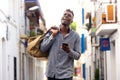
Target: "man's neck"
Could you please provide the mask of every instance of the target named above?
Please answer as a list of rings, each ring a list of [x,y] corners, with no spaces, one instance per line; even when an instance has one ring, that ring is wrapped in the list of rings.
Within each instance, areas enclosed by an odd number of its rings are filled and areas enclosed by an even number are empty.
[[[62,25],[61,24],[60,29],[63,35],[64,33],[64,35],[68,33],[69,33],[69,26],[66,26]]]

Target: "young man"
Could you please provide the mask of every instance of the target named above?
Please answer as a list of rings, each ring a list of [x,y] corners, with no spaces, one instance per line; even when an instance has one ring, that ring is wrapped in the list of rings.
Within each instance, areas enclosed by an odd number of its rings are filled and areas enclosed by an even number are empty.
[[[40,46],[41,51],[46,52],[44,51],[49,51],[48,64],[48,66],[46,74],[48,78],[48,80],[72,80],[73,75],[74,71],[74,60],[78,60],[79,59],[81,54],[80,51],[80,38],[79,36],[74,30],[70,29],[70,25],[72,22],[74,17],[74,13],[70,9],[66,9],[61,19],[61,23],[59,27],[60,28],[53,26],[52,28],[51,26],[50,32],[52,33],[48,33],[44,39]]]

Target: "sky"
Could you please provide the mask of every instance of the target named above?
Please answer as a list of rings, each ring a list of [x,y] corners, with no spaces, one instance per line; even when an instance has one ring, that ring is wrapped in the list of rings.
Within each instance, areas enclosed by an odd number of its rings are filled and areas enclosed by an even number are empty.
[[[77,7],[78,0],[39,0],[41,7],[41,8],[43,12],[44,17],[46,21],[46,27],[49,28],[52,26],[56,25],[57,27],[60,23],[60,22],[62,15],[65,9],[66,10],[68,8],[72,9],[74,12],[74,14],[76,10],[77,12],[76,8],[77,10],[76,6]]]

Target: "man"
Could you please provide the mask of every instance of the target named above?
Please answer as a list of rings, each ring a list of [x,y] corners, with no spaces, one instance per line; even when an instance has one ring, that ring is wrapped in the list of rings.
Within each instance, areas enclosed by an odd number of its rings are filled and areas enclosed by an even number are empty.
[[[78,60],[79,59],[81,54],[80,53],[80,38],[79,36],[74,30],[70,29],[70,24],[72,23],[74,15],[73,11],[69,10],[71,9],[66,9],[64,13],[62,18],[61,19],[61,23],[59,27],[60,28],[54,27],[56,26],[51,27],[50,32],[51,33],[48,33],[42,42],[40,46],[41,51],[46,52],[44,51],[49,51],[48,63],[48,67],[46,75],[47,75],[48,79],[49,80],[72,80],[73,75],[74,71],[74,60]]]

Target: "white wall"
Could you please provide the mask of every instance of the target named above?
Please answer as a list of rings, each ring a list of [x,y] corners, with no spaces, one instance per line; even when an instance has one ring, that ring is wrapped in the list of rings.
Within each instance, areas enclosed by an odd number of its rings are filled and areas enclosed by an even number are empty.
[[[116,46],[116,55],[117,53],[116,58],[116,80],[120,80],[120,67],[119,69],[120,65],[120,29],[118,29],[118,33],[117,36],[118,36],[116,40],[117,40],[116,43],[117,43]],[[119,24],[119,26],[120,26],[120,25]]]
[[[5,9],[9,6],[5,5],[7,6],[3,5],[8,3],[4,0],[4,1],[1,2],[0,0],[0,80],[7,80],[8,78],[8,69],[7,65],[8,61],[7,63],[8,60],[7,59],[6,46],[6,28],[7,30],[6,23],[3,21],[6,21],[6,14],[4,14],[8,11]]]
[[[14,59],[16,56],[17,62],[17,75],[16,73],[17,77],[17,80],[19,80],[19,27],[21,27],[21,25],[24,27],[24,13],[21,12],[21,7],[24,11],[23,7],[24,9],[24,3],[23,5],[24,0],[3,0],[1,1],[0,2],[0,80],[14,80]],[[8,16],[9,18],[9,19],[7,18]],[[21,15],[22,13],[23,15]]]
[[[117,31],[117,32],[113,34],[110,38],[111,42],[111,51],[106,53],[107,57],[107,79],[110,80],[114,80],[112,79],[116,80],[120,80],[120,67],[119,69],[120,65],[120,61],[119,63],[120,59],[120,50],[119,52],[120,48],[120,35],[119,37],[120,33],[120,30]]]

